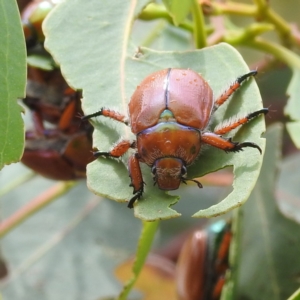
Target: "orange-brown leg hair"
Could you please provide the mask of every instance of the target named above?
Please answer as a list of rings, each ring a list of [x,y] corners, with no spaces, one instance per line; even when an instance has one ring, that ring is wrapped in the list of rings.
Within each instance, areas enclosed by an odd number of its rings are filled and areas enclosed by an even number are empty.
[[[135,194],[130,200],[128,204],[128,208],[133,208],[133,205],[135,201],[141,197],[144,189],[144,184],[139,162],[138,156],[137,152],[131,156],[130,157],[128,163],[129,175],[131,179],[131,184],[129,185],[133,187],[133,194]]]
[[[122,114],[113,110],[102,108],[98,112],[88,115],[82,117],[81,120],[86,120],[94,117],[101,116],[101,115],[107,117],[108,117],[117,121],[126,124],[124,125],[128,125],[128,121],[125,115]]]
[[[241,85],[243,81],[252,76],[258,75],[256,69],[255,71],[251,71],[248,73],[242,76],[238,77],[234,83],[218,98],[215,101],[213,111],[214,111],[226,101]]]
[[[252,119],[260,115],[261,114],[266,114],[268,113],[268,109],[266,108],[264,108],[262,109],[249,114],[244,117],[240,118],[230,122],[224,122],[224,125],[221,126],[216,128],[214,131],[214,133],[220,135],[225,134],[236,128],[241,125],[245,124]]]

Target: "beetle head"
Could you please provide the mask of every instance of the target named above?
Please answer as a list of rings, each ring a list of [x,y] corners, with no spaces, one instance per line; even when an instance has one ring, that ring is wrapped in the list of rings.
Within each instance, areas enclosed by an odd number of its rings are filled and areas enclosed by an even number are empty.
[[[181,182],[186,174],[186,168],[182,160],[177,158],[169,157],[157,159],[152,167],[152,173],[154,177],[155,184],[157,183],[158,187],[163,190],[174,190],[178,189]]]

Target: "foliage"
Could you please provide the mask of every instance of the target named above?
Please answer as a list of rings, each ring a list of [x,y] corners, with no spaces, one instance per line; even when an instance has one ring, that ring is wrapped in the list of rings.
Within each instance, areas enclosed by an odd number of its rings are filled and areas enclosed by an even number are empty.
[[[219,179],[225,174],[227,186],[231,178],[230,172],[219,173],[200,179],[204,186],[203,191],[191,185],[167,194],[153,187],[149,167],[142,168],[147,190],[134,209],[135,216],[146,221],[141,236],[131,279],[123,290],[112,277],[112,270],[134,250],[140,228],[138,220],[132,217],[133,212],[118,203],[93,198],[82,184],[76,185],[71,192],[30,219],[31,215],[74,186],[73,182],[49,188],[52,184],[40,178],[35,178],[4,196],[5,217],[17,210],[13,222],[3,222],[0,233],[5,236],[3,246],[4,257],[10,261],[12,271],[7,281],[2,285],[4,296],[20,300],[24,294],[31,299],[40,299],[46,295],[50,300],[66,294],[72,298],[93,299],[120,294],[120,299],[126,298],[142,269],[160,219],[170,219],[160,223],[156,246],[161,247],[166,240],[196,224],[190,217],[214,217],[240,206],[250,197],[249,201],[243,206],[237,229],[241,239],[234,237],[231,264],[234,268],[228,272],[222,299],[284,299],[295,293],[290,299],[298,299],[297,283],[294,279],[299,272],[299,243],[297,235],[299,218],[299,202],[293,203],[290,199],[298,199],[298,184],[292,180],[299,177],[297,165],[300,156],[297,152],[291,164],[284,164],[280,171],[286,176],[276,184],[276,175],[279,168],[282,134],[282,124],[268,129],[265,157],[251,148],[237,154],[226,154],[217,149],[205,148],[197,162],[187,170],[194,179],[231,165],[233,174],[233,190],[208,187],[212,182],[221,187]],[[160,4],[144,0],[130,1],[65,0],[54,9],[44,23],[43,28],[46,38],[45,47],[50,52],[70,86],[83,91],[83,109],[85,114],[92,113],[104,106],[126,113],[127,104],[134,89],[145,76],[157,70],[169,67],[191,68],[200,73],[209,83],[217,96],[235,79],[248,71],[248,64],[259,72],[256,80],[261,89],[266,108],[270,105],[271,121],[278,121],[285,125],[294,144],[300,148],[300,113],[298,99],[300,92],[299,24],[294,24],[298,19],[299,3],[295,0],[287,6],[283,1],[230,1],[190,0],[181,5],[182,1],[164,1]],[[19,106],[14,101],[24,93],[25,62],[24,42],[13,1],[3,1],[0,12],[4,16],[0,21],[7,34],[2,36],[0,59],[8,83],[1,90],[2,98],[1,145],[11,145],[11,149],[0,150],[3,164],[19,160],[23,139]],[[96,194],[121,202],[127,201],[132,195],[126,166],[128,154],[119,161],[99,158],[88,166],[87,186]],[[251,79],[216,114],[211,126],[238,114],[242,115],[262,108],[261,98],[255,80]],[[95,129],[93,137],[95,147],[106,150],[121,137],[134,138],[128,128],[100,117],[91,121]],[[234,140],[255,142],[265,149],[263,117],[259,117],[234,133]],[[24,179],[16,178],[15,173],[27,175],[27,170],[21,169],[11,173],[5,167],[4,174],[10,175],[0,179],[3,187],[14,186]],[[30,56],[28,63],[46,69],[54,69],[53,59]],[[283,216],[276,205],[275,195],[280,195],[279,204],[289,217]],[[286,154],[293,150],[289,138],[285,136]],[[63,288],[54,278],[62,272],[67,275],[62,279]],[[283,74],[288,67],[290,74],[286,88],[282,83],[288,77]],[[44,197],[37,197],[33,193],[27,200],[25,194],[39,191]],[[285,107],[282,100],[285,92],[290,96]],[[40,291],[37,285],[41,279],[47,283]],[[26,223],[9,234],[12,229],[27,219]],[[276,82],[269,80],[280,69]],[[277,116],[277,112],[284,112],[286,119]],[[42,238],[44,229],[47,233],[47,243]],[[40,231],[39,237],[33,238],[32,232]],[[61,262],[54,271],[53,261]],[[48,219],[55,229],[49,230]],[[23,289],[34,282],[35,286]],[[95,260],[102,264],[95,267]],[[285,163],[291,157],[283,157]],[[11,207],[7,203],[19,203]],[[22,248],[21,255],[16,249]],[[46,186],[50,189],[42,193]]]
[[[4,165],[19,161],[24,147],[24,129],[22,119],[20,113],[22,109],[17,103],[17,99],[23,97],[25,93],[26,73],[26,62],[25,45],[23,37],[22,29],[17,6],[15,1],[2,1],[0,5],[0,29],[1,27],[0,42],[1,45],[0,50],[0,93],[1,97],[0,106],[0,111],[1,115],[0,120],[0,170]]]

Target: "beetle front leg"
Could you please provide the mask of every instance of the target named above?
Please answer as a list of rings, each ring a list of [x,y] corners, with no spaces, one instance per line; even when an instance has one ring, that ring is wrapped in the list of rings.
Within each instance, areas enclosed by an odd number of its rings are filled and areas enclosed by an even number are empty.
[[[257,71],[255,69],[254,71],[250,71],[250,72],[237,78],[235,82],[234,83],[230,85],[231,86],[216,99],[214,104],[213,111],[217,110],[217,108],[223,104],[241,85],[247,78],[257,75]]]
[[[128,164],[129,175],[131,179],[131,184],[129,185],[133,187],[133,194],[135,194],[130,200],[128,204],[128,208],[133,208],[133,205],[135,201],[141,197],[144,190],[144,184],[141,170],[139,162],[139,158],[137,153],[136,153],[129,157]]]
[[[128,121],[125,115],[122,114],[113,110],[102,108],[99,111],[95,113],[83,116],[81,118],[82,121],[87,120],[94,117],[101,116],[101,115],[115,120],[119,122],[123,123],[126,125],[128,125]]]
[[[116,144],[109,152],[98,151],[98,150],[93,152],[93,155],[96,157],[104,156],[105,157],[109,157],[118,158],[125,154],[129,149],[130,148],[135,148],[136,141],[132,142],[128,140],[122,140]]]
[[[262,151],[261,149],[257,144],[250,142],[245,142],[241,143],[237,142],[233,142],[231,138],[227,139],[221,136],[211,132],[206,132],[202,134],[201,141],[202,142],[210,145],[225,151],[228,152],[237,152],[241,151],[246,147],[250,147],[258,149],[258,150],[262,155]]]

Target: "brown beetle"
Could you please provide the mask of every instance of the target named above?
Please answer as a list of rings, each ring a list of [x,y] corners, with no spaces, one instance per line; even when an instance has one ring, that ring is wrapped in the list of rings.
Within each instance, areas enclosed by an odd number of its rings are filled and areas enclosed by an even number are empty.
[[[252,76],[256,75],[258,71],[252,71],[240,77],[219,97],[214,101],[212,88],[199,74],[189,69],[165,69],[154,73],[145,78],[134,92],[129,103],[129,123],[124,115],[108,109],[103,108],[98,112],[82,117],[83,120],[102,115],[130,125],[132,131],[136,136],[136,141],[122,140],[110,152],[94,151],[95,157],[104,156],[118,158],[132,148],[136,150],[134,154],[130,156],[128,163],[129,172],[134,195],[129,202],[128,207],[132,208],[135,201],[141,197],[144,189],[144,184],[139,162],[146,163],[151,168],[155,183],[161,190],[177,190],[181,182],[185,183],[188,180],[192,180],[202,187],[201,183],[191,179],[187,179],[187,166],[191,165],[199,155],[202,144],[207,144],[229,152],[239,152],[245,147],[257,148],[261,154],[261,149],[257,144],[250,142],[233,142],[231,138],[225,138],[221,136],[227,133],[257,116],[269,112],[266,108],[256,111],[236,120],[223,123],[212,132],[207,129],[211,116],[240,86],[243,81]]]

